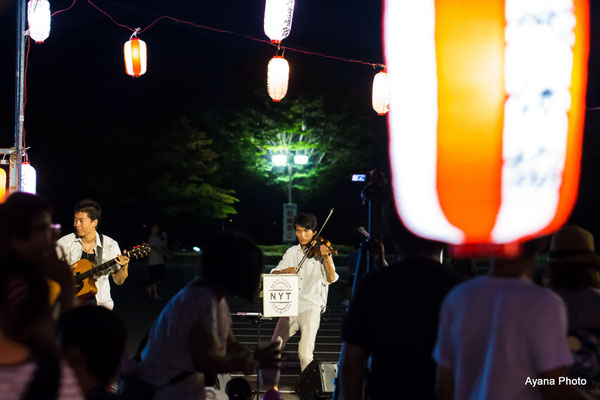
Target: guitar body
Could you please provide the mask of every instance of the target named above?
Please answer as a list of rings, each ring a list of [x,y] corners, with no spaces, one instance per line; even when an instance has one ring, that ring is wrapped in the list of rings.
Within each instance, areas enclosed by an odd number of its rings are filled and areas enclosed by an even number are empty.
[[[82,300],[83,300],[96,295],[98,290],[95,284],[95,280],[89,278],[81,280],[79,276],[95,267],[95,264],[86,259],[81,259],[71,266],[72,270],[75,280],[75,288],[76,296]]]
[[[80,276],[81,274],[90,270],[96,266],[93,263],[86,259],[82,259],[71,266],[75,281],[75,292],[80,302],[82,302],[96,295],[98,290],[93,279],[89,278],[82,280]],[[49,301],[51,305],[54,305],[60,293],[60,285],[56,282],[51,280],[47,280],[49,291]]]

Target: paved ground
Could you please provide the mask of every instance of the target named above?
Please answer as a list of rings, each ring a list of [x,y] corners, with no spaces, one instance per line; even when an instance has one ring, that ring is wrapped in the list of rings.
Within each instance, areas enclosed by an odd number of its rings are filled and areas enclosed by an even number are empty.
[[[196,267],[192,264],[167,264],[168,279],[160,291],[165,300],[159,301],[148,298],[143,290],[147,281],[147,266],[143,264],[131,264],[130,275],[125,284],[119,287],[112,284],[112,291],[116,311],[124,318],[128,331],[127,350],[129,354],[134,354],[140,341],[169,298],[194,277]],[[323,316],[316,343],[315,358],[324,361],[338,361],[341,343],[340,332],[344,309],[341,303],[346,292],[346,284],[347,268],[337,266],[341,278],[339,282],[331,286],[328,304],[328,310]],[[293,392],[300,370],[297,354],[299,333],[291,339],[284,350],[284,360],[280,380],[280,389],[286,399],[299,399]],[[239,340],[250,347],[255,347],[258,341],[258,325],[244,317],[233,316],[234,332]],[[257,308],[240,299],[228,299],[232,313],[243,312],[256,312]],[[269,340],[275,327],[276,320],[263,320],[260,326],[260,340]],[[246,377],[254,387],[256,383],[256,375]]]

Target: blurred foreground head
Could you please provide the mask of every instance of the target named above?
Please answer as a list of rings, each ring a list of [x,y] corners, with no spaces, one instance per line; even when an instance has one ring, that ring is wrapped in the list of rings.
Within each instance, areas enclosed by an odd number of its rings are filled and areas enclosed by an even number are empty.
[[[57,324],[57,338],[62,354],[74,370],[80,372],[84,368],[86,373],[107,385],[116,373],[125,349],[126,335],[125,327],[121,318],[113,311],[101,306],[82,306],[73,309],[62,315]]]
[[[259,279],[264,270],[264,258],[262,252],[255,242],[247,236],[236,232],[225,232],[217,235],[204,247],[201,259],[201,276],[234,294],[252,302],[258,293]]]
[[[44,251],[48,251],[53,245],[56,238],[52,229],[52,223],[51,208],[48,202],[39,196],[23,192],[17,192],[10,195],[0,207],[0,255],[15,255],[19,257],[34,260],[40,257]]]
[[[39,330],[48,328],[47,334],[53,336],[52,326],[44,326],[48,321],[51,312],[47,281],[35,265],[23,259],[11,257],[0,257],[0,330],[4,336],[13,341],[23,343],[32,348],[47,344],[40,342]]]

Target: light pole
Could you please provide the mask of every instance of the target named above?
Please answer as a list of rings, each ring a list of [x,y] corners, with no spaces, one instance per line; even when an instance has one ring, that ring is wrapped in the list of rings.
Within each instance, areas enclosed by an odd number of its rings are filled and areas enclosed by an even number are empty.
[[[293,164],[302,165],[306,165],[308,162],[308,156],[300,154],[293,154],[293,158],[290,152],[289,154],[276,154],[272,155],[271,160],[274,166],[281,167],[287,164],[288,174],[288,186],[287,190],[288,194],[288,203],[291,204],[292,200]]]
[[[26,15],[27,11],[26,0],[17,0],[17,36],[16,40],[17,48],[16,60],[15,99],[15,139],[14,152],[11,148],[11,161],[9,191],[11,192],[21,190],[23,186],[22,181],[23,136],[24,114],[24,95],[26,36]]]
[[[308,163],[308,155],[294,154],[290,152],[283,154],[276,154],[272,155],[271,160],[275,167],[283,167],[287,165],[288,177],[287,187],[288,197],[288,202],[283,205],[283,242],[292,242],[295,240],[295,236],[293,222],[293,218],[295,217],[297,210],[296,204],[292,203],[293,171],[293,164],[304,165]]]

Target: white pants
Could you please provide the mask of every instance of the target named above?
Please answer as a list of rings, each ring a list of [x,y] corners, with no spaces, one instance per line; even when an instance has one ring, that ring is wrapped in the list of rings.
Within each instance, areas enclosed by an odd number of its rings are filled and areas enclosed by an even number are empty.
[[[303,311],[296,317],[280,317],[278,321],[273,335],[272,340],[276,340],[279,335],[283,340],[282,350],[289,338],[295,334],[299,329],[301,332],[301,336],[298,347],[298,355],[300,362],[301,370],[305,369],[313,359],[313,355],[317,333],[320,323],[321,309],[317,307],[313,307]]]

